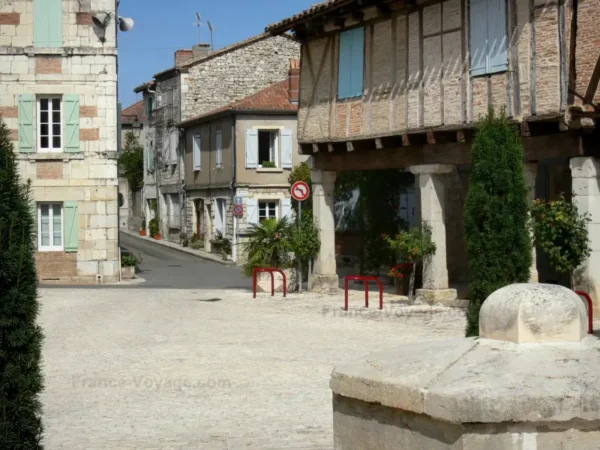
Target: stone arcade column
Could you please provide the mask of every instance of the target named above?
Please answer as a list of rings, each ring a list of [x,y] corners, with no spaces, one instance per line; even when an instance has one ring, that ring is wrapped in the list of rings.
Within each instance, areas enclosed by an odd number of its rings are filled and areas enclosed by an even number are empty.
[[[532,205],[535,199],[536,189],[536,182],[538,166],[537,163],[525,163],[525,171],[526,179],[528,190],[528,201],[530,206]],[[530,283],[537,283],[539,279],[537,268],[537,262],[536,249],[533,245],[532,252],[532,265],[530,271]],[[533,235],[532,237],[532,243],[533,241]]]
[[[592,157],[574,157],[570,161],[572,180],[573,203],[577,206],[579,213],[589,213],[591,221],[588,225],[591,253],[586,262],[576,271],[574,288],[588,292],[594,299],[597,309],[599,304],[600,284],[600,189],[599,185],[600,179],[600,160]]]
[[[419,193],[418,197],[420,202],[420,218],[422,223],[428,225],[431,229],[433,241],[436,245],[436,251],[434,255],[426,259],[423,264],[423,289],[417,290],[417,302],[451,304],[457,297],[456,289],[449,289],[446,248],[445,203],[445,176],[456,170],[455,166],[449,165],[429,164],[425,165],[410,166],[410,171],[416,175],[416,183]]]
[[[312,177],[313,201],[313,213],[314,219],[319,229],[320,249],[315,262],[314,273],[311,279],[312,289],[313,292],[337,292],[339,284],[336,268],[335,245],[334,191],[335,188],[336,172],[329,172],[318,170],[312,170]]]

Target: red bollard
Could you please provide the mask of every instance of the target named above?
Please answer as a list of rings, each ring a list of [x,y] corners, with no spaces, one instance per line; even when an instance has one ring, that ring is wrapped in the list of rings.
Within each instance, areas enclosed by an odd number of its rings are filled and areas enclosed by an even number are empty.
[[[274,273],[276,272],[281,274],[283,278],[283,296],[286,297],[287,295],[287,278],[285,274],[282,270],[273,268],[254,268],[253,271],[253,298],[256,298],[257,288],[257,273],[269,273],[271,277],[271,287],[272,297],[275,293],[274,280]]]
[[[348,311],[348,281],[352,280],[363,281],[365,288],[365,307],[368,308],[369,306],[369,294],[368,285],[369,281],[377,282],[379,289],[379,298],[380,296],[379,309],[382,310],[383,308],[383,284],[377,277],[373,276],[363,276],[355,275],[345,277],[345,310]]]
[[[591,334],[593,333],[593,303],[591,298],[589,294],[585,292],[581,291],[575,291],[576,294],[585,298],[588,304],[588,333]]]

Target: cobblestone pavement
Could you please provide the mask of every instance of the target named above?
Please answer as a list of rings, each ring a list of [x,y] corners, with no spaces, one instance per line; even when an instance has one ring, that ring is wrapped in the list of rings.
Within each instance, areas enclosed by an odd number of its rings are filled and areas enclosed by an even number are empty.
[[[288,299],[263,295],[252,301],[251,293],[240,290],[124,290],[42,289],[40,322],[46,335],[43,353],[46,388],[43,397],[46,449],[188,449],[329,449],[333,448],[331,394],[328,386],[330,374],[335,364],[378,350],[409,342],[441,339],[462,336],[464,328],[464,312],[458,309],[387,304],[383,312],[373,308],[365,313],[360,292],[352,293],[350,312],[342,311],[343,296],[290,295]]]

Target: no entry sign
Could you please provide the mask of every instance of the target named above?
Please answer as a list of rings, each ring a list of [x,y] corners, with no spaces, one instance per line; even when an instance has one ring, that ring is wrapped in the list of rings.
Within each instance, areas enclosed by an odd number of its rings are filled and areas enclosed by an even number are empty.
[[[301,181],[297,181],[292,187],[291,192],[292,197],[296,200],[300,202],[307,200],[310,194],[310,189],[306,182]]]

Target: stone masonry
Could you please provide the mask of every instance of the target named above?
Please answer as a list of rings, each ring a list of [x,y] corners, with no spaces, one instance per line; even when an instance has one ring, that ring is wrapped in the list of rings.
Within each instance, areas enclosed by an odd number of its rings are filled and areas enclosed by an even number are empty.
[[[115,0],[76,1],[62,0],[62,40],[47,48],[34,41],[34,22],[36,1],[15,0],[0,3],[0,113],[10,129],[22,178],[31,180],[34,201],[63,205],[65,209],[67,201],[76,212],[75,221],[77,228],[68,252],[62,250],[39,252],[37,256],[39,278],[47,282],[96,283],[99,275],[106,282],[117,281],[119,277],[118,256],[117,168],[116,157],[117,145],[116,112],[117,90],[115,23],[113,18],[105,30],[92,26],[91,15],[99,11],[115,12]],[[52,96],[61,100],[61,147],[49,152],[42,152],[39,138],[38,99],[45,96]],[[78,123],[70,123],[71,131],[67,129],[67,113],[67,99],[77,105],[71,116],[79,115]],[[29,99],[33,118],[21,117],[19,106],[25,96]],[[63,248],[69,226],[63,222]],[[28,134],[33,142],[28,145],[21,145]]]

